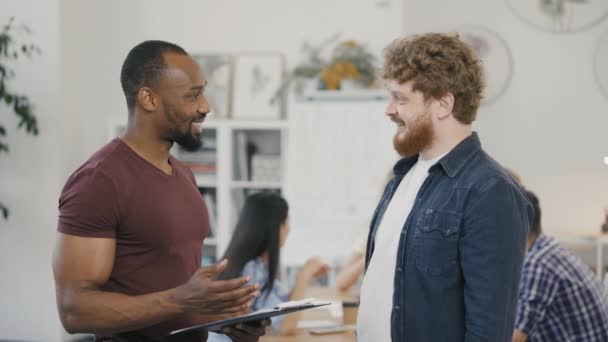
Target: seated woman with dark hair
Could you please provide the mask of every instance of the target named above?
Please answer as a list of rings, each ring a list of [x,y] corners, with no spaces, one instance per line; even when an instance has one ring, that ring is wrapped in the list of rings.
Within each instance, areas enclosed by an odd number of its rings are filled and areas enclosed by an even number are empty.
[[[278,278],[280,262],[280,249],[284,244],[289,233],[288,212],[288,204],[280,195],[270,192],[260,192],[249,196],[246,200],[231,240],[228,246],[224,257],[229,263],[225,271],[220,275],[220,279],[229,279],[241,276],[248,276],[261,287],[261,296],[257,297],[252,304],[252,310],[274,307],[281,302],[305,299],[311,279],[325,275],[328,270],[328,266],[320,261],[319,257],[314,257],[308,260],[298,275],[294,286],[289,290]],[[300,314],[296,312],[285,316],[279,316],[272,319],[272,327],[282,334],[287,335],[295,333]],[[218,341],[221,335],[211,334],[208,341]]]

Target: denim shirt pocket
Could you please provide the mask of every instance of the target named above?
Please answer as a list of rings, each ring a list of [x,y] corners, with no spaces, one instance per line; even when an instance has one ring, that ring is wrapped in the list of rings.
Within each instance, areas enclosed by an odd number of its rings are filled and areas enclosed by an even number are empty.
[[[448,276],[453,274],[457,271],[458,249],[458,240],[462,216],[461,214],[431,209],[422,209],[415,225],[415,247],[414,245],[416,267],[422,272],[431,276]]]

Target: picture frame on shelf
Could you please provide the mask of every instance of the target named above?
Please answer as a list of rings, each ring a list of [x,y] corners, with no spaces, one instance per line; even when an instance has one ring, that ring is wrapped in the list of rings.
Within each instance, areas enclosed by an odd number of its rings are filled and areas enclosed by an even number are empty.
[[[232,117],[240,119],[280,119],[282,112],[282,101],[272,101],[277,91],[281,85],[284,69],[284,56],[279,53],[272,53],[259,53],[239,54],[234,57],[234,87],[232,109]]]
[[[232,83],[233,77],[234,59],[232,55],[224,54],[196,54],[192,56],[200,66],[204,79],[208,82],[204,93],[211,110],[210,114],[214,117],[221,118],[226,118],[230,116],[231,109]]]

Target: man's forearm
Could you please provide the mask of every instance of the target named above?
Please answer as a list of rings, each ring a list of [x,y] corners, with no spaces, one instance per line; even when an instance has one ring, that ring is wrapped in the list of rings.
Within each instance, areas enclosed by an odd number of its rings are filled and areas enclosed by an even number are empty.
[[[61,320],[65,329],[70,333],[118,333],[140,329],[172,318],[185,312],[180,302],[178,288],[139,296],[130,296],[122,294],[102,291],[94,289],[80,289],[78,290],[64,290],[62,294],[57,294],[63,298],[58,298]]]
[[[365,259],[364,255],[360,255],[356,257],[351,257],[347,263],[338,276],[337,281],[337,286],[340,291],[346,291],[355,284],[364,270],[365,264]]]

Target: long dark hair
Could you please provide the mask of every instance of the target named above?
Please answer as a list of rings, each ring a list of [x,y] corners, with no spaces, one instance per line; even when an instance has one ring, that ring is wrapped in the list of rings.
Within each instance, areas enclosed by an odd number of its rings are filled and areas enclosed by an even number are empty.
[[[268,292],[272,290],[274,281],[278,274],[280,250],[280,227],[286,221],[288,214],[288,204],[279,194],[267,191],[263,191],[248,196],[241,212],[232,237],[224,256],[229,262],[225,271],[220,275],[219,279],[229,279],[240,276],[246,263],[261,256],[264,252],[268,252],[268,279],[262,288],[262,292]]]

